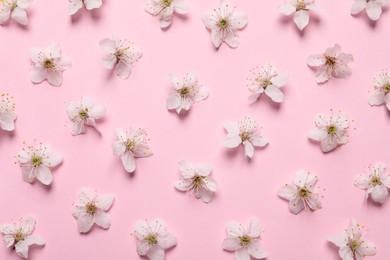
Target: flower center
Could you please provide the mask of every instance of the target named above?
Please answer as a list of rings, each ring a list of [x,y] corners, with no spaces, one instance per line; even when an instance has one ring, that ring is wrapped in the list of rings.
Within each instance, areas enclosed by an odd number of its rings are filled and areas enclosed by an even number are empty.
[[[23,240],[25,239],[25,235],[23,234],[21,230],[18,230],[14,235],[15,242],[14,243],[14,244],[18,243],[18,242]]]
[[[204,176],[195,176],[193,179],[193,188],[195,189],[202,186],[203,184],[203,179],[206,177]]]
[[[336,58],[325,55],[326,61],[326,65],[331,66],[335,65],[336,61]]]
[[[240,135],[242,142],[249,140],[251,135],[249,132],[242,132]]]
[[[47,69],[51,69],[55,67],[55,65],[53,61],[54,60],[48,59],[47,58],[44,62],[44,67]]]
[[[86,109],[82,109],[79,113],[80,118],[83,119],[87,119],[89,117],[88,112],[88,108],[84,108]]]
[[[303,0],[302,0],[298,1],[298,2],[296,6],[297,11],[303,10],[308,11],[308,10],[307,6]]]
[[[169,7],[171,4],[173,0],[161,0],[161,5],[165,7]]]
[[[376,176],[371,179],[371,184],[374,186],[382,184],[381,183],[381,181],[379,177]]]
[[[390,83],[386,83],[383,87],[383,88],[386,93],[390,92]]]
[[[355,239],[353,239],[349,241],[347,245],[348,245],[353,252],[355,252],[361,245],[362,243],[363,242]]]
[[[220,20],[219,20],[218,24],[220,28],[224,28],[228,27],[229,23],[230,22],[226,19],[224,18]]]
[[[298,193],[301,198],[308,198],[310,196],[311,192],[305,187],[304,187],[300,189]]]
[[[89,214],[95,214],[97,210],[97,208],[95,204],[93,203],[88,203],[86,206],[86,212]]]
[[[157,244],[158,241],[155,235],[153,234],[149,234],[145,239],[148,243],[149,245],[153,245]]]
[[[251,242],[251,237],[247,236],[249,235],[246,235],[239,237],[240,241],[240,244],[243,246],[248,246]]]
[[[35,167],[39,167],[42,163],[42,158],[38,156],[32,156],[31,161],[32,165]]]
[[[126,151],[130,151],[134,149],[136,146],[136,142],[135,144],[134,140],[129,140],[125,143],[126,149]]]
[[[327,129],[327,133],[330,135],[336,134],[337,132],[337,127],[334,125],[330,125]]]
[[[189,87],[183,87],[180,91],[180,96],[183,98],[187,97],[190,93],[191,91]]]

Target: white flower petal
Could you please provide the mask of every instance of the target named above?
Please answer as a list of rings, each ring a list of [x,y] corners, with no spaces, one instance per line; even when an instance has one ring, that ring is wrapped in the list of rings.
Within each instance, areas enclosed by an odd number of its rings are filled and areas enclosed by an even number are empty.
[[[235,122],[229,121],[225,121],[223,125],[223,126],[228,133],[231,134],[236,134],[238,135],[240,131],[237,123]]]
[[[231,251],[235,251],[240,249],[241,247],[240,243],[241,243],[240,239],[235,237],[236,238],[228,238],[230,237],[223,239],[222,247],[224,250]]]
[[[267,253],[266,253],[265,249],[258,244],[252,244],[249,248],[249,253],[253,258],[258,259],[262,259],[267,257]]]
[[[318,67],[326,64],[326,60],[324,56],[325,55],[319,54],[315,54],[317,55],[312,55],[307,58],[307,65],[311,67]]]
[[[102,5],[102,0],[85,0],[85,5],[87,10],[90,10],[101,7]]]
[[[36,223],[36,218],[33,216],[27,216],[22,218],[19,224],[19,228],[21,228],[21,229],[24,234],[31,235],[32,232],[34,231]]]
[[[69,0],[68,14],[71,15],[75,14],[81,7],[82,9],[82,0]]]
[[[155,245],[151,247],[146,255],[151,260],[164,260],[165,255],[165,251],[158,246]]]
[[[354,15],[359,13],[365,9],[367,4],[367,1],[365,0],[355,0],[355,3],[352,5],[351,10],[351,14]]]
[[[100,211],[94,214],[94,222],[99,226],[105,229],[108,229],[111,225],[111,221],[109,217],[105,212],[101,211]]]
[[[53,152],[51,152],[49,156],[48,154],[48,157],[42,159],[45,166],[49,167],[50,168],[54,167],[60,164],[63,160],[62,154],[61,156],[60,154]]]
[[[103,195],[98,195],[96,198],[96,204],[99,209],[106,211],[112,206],[113,202],[115,197],[114,194],[101,194]]]
[[[281,87],[287,84],[288,78],[288,74],[284,72],[281,72],[279,73],[275,76],[270,79],[272,80],[270,80],[272,84],[278,87]]]
[[[326,138],[321,141],[321,147],[323,152],[326,153],[332,151],[333,149],[337,147],[338,143],[336,138],[332,136],[327,136]]]
[[[41,245],[39,246],[45,245],[45,241],[42,239],[38,237],[36,237],[28,236],[30,237],[26,237],[24,241],[26,242],[28,246],[35,245]]]
[[[25,10],[19,7],[15,7],[11,14],[11,18],[17,22],[22,25],[26,25],[28,24],[28,20],[27,15]]]
[[[236,147],[240,145],[242,141],[240,136],[237,134],[226,134],[223,141],[223,146],[228,148],[232,148]]]
[[[343,235],[334,236],[327,238],[328,241],[334,244],[339,247],[343,247],[347,245],[348,238],[346,234],[341,234]]]
[[[100,47],[105,51],[111,54],[114,54],[116,50],[116,45],[115,40],[108,38],[103,38],[99,43]]]
[[[14,121],[16,118],[16,116],[14,112],[10,111],[8,112],[0,113],[0,128],[6,131],[13,131],[15,128]]]
[[[363,189],[365,190],[369,188],[370,184],[370,180],[368,176],[362,175],[358,175],[356,176],[355,177],[355,183],[354,181],[355,186],[361,189]]]
[[[130,75],[132,68],[132,66],[131,65],[124,62],[125,61],[120,60],[116,67],[116,73],[119,77],[123,79],[127,79]]]
[[[206,99],[209,95],[209,89],[207,87],[203,86],[202,86],[198,92],[196,94],[194,98],[195,102],[198,102]]]
[[[251,142],[247,141],[244,141],[243,143],[245,150],[245,156],[250,157],[248,158],[252,158],[254,154],[254,147]]]
[[[292,185],[287,185],[287,184],[283,186],[278,190],[278,195],[282,198],[287,200],[291,200],[296,197],[297,193],[297,191],[296,187]]]
[[[298,171],[294,179],[294,184],[298,186],[299,187],[303,187],[305,186],[311,188],[309,187],[313,187],[317,180],[317,178],[315,175],[308,172],[304,170],[299,170],[301,171]]]
[[[32,82],[37,84],[43,82],[46,78],[46,70],[41,67],[35,67],[35,65],[32,69],[30,77]]]
[[[295,11],[296,13],[296,7],[294,6],[290,3],[285,3],[278,7],[278,10],[285,15],[290,15],[294,13]]]
[[[23,9],[29,8],[28,7],[32,1],[33,0],[17,0],[17,6]]]
[[[36,176],[39,181],[43,184],[46,185],[50,185],[53,179],[53,177],[51,172],[49,168],[45,166],[40,166],[37,171],[37,175]]]
[[[302,30],[308,25],[310,17],[310,15],[309,11],[304,10],[300,10],[296,12],[295,11],[294,17],[294,21],[297,26],[300,30]]]
[[[252,218],[250,222],[249,230],[248,231],[248,235],[251,237],[258,237],[260,236],[262,231],[261,227],[261,223],[259,219],[257,218]]]
[[[73,136],[79,135],[85,132],[85,128],[84,125],[85,121],[84,120],[80,120],[78,121],[73,123],[71,132]]]
[[[15,241],[15,238],[11,235],[4,235],[3,240],[5,244],[6,247],[10,247],[14,245]]]
[[[269,85],[265,90],[265,94],[270,97],[273,101],[279,103],[283,101],[283,98],[284,96],[281,90],[277,87],[273,85]]]
[[[320,200],[319,199],[319,195],[317,194],[313,194],[307,198],[306,201],[309,208],[313,210],[313,211],[318,210],[322,208],[322,204]]]
[[[211,35],[213,43],[216,48],[219,48],[222,43],[223,40],[221,32],[217,29],[211,29]]]
[[[213,192],[209,190],[202,188],[200,188],[196,191],[198,192],[194,195],[198,198],[202,198],[201,199],[204,203],[208,203],[212,201],[213,196]]]
[[[175,93],[170,94],[167,98],[166,105],[167,109],[176,109],[181,106],[181,98],[179,94],[175,92]]]
[[[145,256],[148,252],[150,248],[151,247],[147,241],[137,240],[137,253],[141,256]]]
[[[254,93],[252,94],[248,97],[248,100],[250,104],[251,104],[257,101],[258,98],[260,97],[261,93]]]
[[[374,1],[369,1],[367,4],[366,8],[366,12],[368,16],[371,20],[376,21],[380,18],[382,12],[382,8],[380,4]]]
[[[15,233],[15,232],[17,229],[18,228],[14,225],[10,224],[1,224],[0,227],[0,233],[4,234],[5,235],[9,235]]]
[[[167,249],[172,247],[176,245],[177,243],[176,237],[169,233],[159,237],[158,240],[158,245],[163,249]]]
[[[118,60],[116,56],[112,54],[108,54],[104,56],[102,60],[102,64],[105,69],[112,69],[114,67]]]
[[[319,84],[324,83],[330,79],[331,77],[331,71],[328,70],[327,67],[322,67],[320,68],[319,68],[316,74],[316,82]]]
[[[127,152],[123,154],[122,153],[121,158],[122,162],[124,167],[126,171],[130,173],[134,172],[136,168],[135,159],[129,152]]]
[[[192,185],[192,181],[191,180],[187,180],[183,179],[183,180],[176,181],[174,185],[175,188],[181,191],[185,191],[185,192],[189,190],[190,189]]]
[[[235,254],[235,260],[250,260],[250,256],[247,248],[243,248],[241,249],[236,251]]]
[[[148,223],[146,221],[142,220],[139,221],[138,220],[134,226],[135,234],[138,240],[143,240],[146,236],[147,238],[148,232]]]
[[[16,253],[20,256],[26,259],[28,258],[28,253],[29,249],[28,244],[24,241],[23,240],[16,243],[15,248]]]
[[[376,89],[372,91],[371,90],[368,100],[368,102],[371,106],[376,105],[380,105],[384,103],[385,101],[385,97],[384,92],[380,89]]]
[[[364,257],[365,256],[371,256],[376,255],[377,250],[376,245],[372,242],[365,239],[361,245],[357,250],[358,253]]]
[[[290,212],[294,214],[298,214],[300,212],[304,209],[304,203],[302,199],[299,198],[301,197],[297,197],[289,201],[289,206]]]
[[[230,19],[230,26],[235,29],[241,29],[245,27],[248,23],[248,15],[245,13],[237,11],[236,10]]]
[[[226,227],[227,229],[227,233],[229,237],[233,237],[234,238],[244,235],[245,231],[245,230],[241,224],[235,221],[232,221],[228,223]]]
[[[200,175],[201,176],[209,176],[212,170],[212,166],[210,164],[204,163],[200,163],[196,165],[196,173]]]
[[[327,132],[323,129],[318,128],[310,130],[309,134],[308,132],[308,137],[313,140],[317,141],[321,141],[325,139],[327,136]]]
[[[175,1],[174,8],[175,8],[175,12],[177,12],[179,14],[186,14],[188,12],[189,8],[187,3],[183,1],[179,0],[177,1]]]
[[[384,203],[386,201],[388,194],[388,188],[383,185],[376,185],[373,189],[371,193],[370,194],[371,198],[376,202],[380,203]]]
[[[217,184],[215,180],[213,178],[209,177],[204,180],[206,186],[210,191],[215,192],[217,191]]]
[[[106,110],[104,106],[99,105],[95,105],[89,109],[88,114],[91,117],[95,119],[99,119],[99,118],[103,117],[106,112]]]
[[[62,83],[62,73],[59,71],[51,70],[47,70],[46,72],[46,76],[49,83],[54,86],[60,86]]]
[[[86,188],[82,188],[79,193],[80,201],[83,203],[79,205],[84,205],[84,206],[88,203],[94,200],[96,196],[96,194],[95,190],[90,189]]]
[[[85,214],[85,215],[79,217],[77,220],[78,231],[81,233],[87,233],[92,227],[94,223],[93,218],[93,216],[89,214]]]
[[[236,33],[234,32],[230,32],[230,31],[226,33],[226,37],[222,40],[225,42],[232,48],[237,48],[239,45],[239,39]]]

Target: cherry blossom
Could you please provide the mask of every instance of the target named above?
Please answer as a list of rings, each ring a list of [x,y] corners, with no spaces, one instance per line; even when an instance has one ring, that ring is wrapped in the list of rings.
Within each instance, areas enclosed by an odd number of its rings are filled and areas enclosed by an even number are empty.
[[[382,7],[390,3],[390,0],[355,0],[355,1],[351,8],[351,15],[355,15],[365,10],[367,15],[371,20],[375,21],[379,20],[380,17],[382,13]]]
[[[211,34],[212,40],[216,48],[219,48],[223,41],[224,42],[233,48],[237,48],[239,45],[239,39],[237,31],[244,28],[248,22],[248,16],[241,12],[236,11],[236,7],[230,4],[226,1],[221,1],[220,6],[212,11],[206,14],[203,18],[203,22],[207,28],[211,30]]]
[[[27,25],[28,23],[28,19],[26,10],[32,1],[33,0],[4,0],[0,1],[0,25],[3,25],[9,20],[10,16],[13,20],[22,25]]]
[[[387,70],[383,70],[375,75],[374,78],[374,85],[375,89],[371,92],[368,99],[368,103],[372,106],[377,106],[381,105],[385,103],[388,110],[390,110],[390,94],[389,96],[390,90],[390,74]]]
[[[315,0],[285,0],[284,5],[283,3],[280,7],[279,5],[279,11],[285,15],[289,15],[294,14],[294,22],[301,31],[308,25],[310,18],[310,11],[319,11],[317,7],[314,4]]]
[[[16,120],[17,116],[15,112],[15,104],[13,101],[13,97],[8,94],[9,93],[5,94],[4,93],[0,94],[0,128],[5,131],[13,131],[15,128],[14,121]]]
[[[329,80],[332,76],[336,78],[341,78],[345,79],[350,77],[353,74],[349,65],[354,59],[351,54],[342,53],[340,45],[336,44],[335,43],[334,47],[329,48],[322,54],[317,54],[309,56],[307,60],[307,65],[316,69],[317,70],[316,81],[319,84],[324,83]]]
[[[172,21],[173,14],[176,13],[184,15],[188,12],[188,7],[187,3],[181,0],[150,0],[146,3],[145,8],[145,10],[149,13],[154,16],[159,16],[160,22],[160,27],[162,28],[166,28],[170,26]]]
[[[71,15],[75,14],[78,10],[82,8],[83,4],[84,4],[87,10],[91,10],[102,7],[103,2],[102,4],[102,0],[67,0],[69,1],[68,14]]]

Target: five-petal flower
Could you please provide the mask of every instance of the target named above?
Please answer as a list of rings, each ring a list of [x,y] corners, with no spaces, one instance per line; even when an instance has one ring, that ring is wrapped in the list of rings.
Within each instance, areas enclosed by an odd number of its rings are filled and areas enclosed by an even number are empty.
[[[107,230],[111,225],[111,220],[106,212],[110,209],[113,203],[114,199],[114,194],[98,194],[93,190],[84,188],[79,191],[79,199],[74,205],[72,212],[72,214],[77,220],[78,231],[81,233],[85,233],[89,232],[93,225],[95,224]]]
[[[257,122],[255,118],[251,116],[247,116],[241,121],[237,122],[227,121],[224,123],[224,127],[227,133],[223,141],[223,145],[228,148],[233,148],[237,147],[242,144],[245,148],[245,157],[252,158],[254,154],[254,147],[263,147],[269,143],[261,134],[261,128],[257,128]]]
[[[121,160],[126,171],[130,173],[134,172],[136,168],[135,159],[136,158],[148,157],[152,155],[152,153],[148,145],[148,139],[146,130],[142,128],[131,128],[127,131],[117,128],[116,133],[117,139],[113,142],[112,146],[114,154],[121,157]]]
[[[219,48],[223,41],[231,47],[236,49],[239,45],[239,40],[237,32],[239,29],[243,29],[248,23],[248,17],[245,13],[235,11],[236,7],[223,0],[221,2],[219,7],[208,13],[203,17],[203,22],[207,28],[211,30],[211,34],[212,40],[216,48]]]
[[[375,21],[379,20],[380,17],[382,13],[382,7],[390,3],[390,0],[355,0],[355,1],[351,8],[351,15],[355,15],[361,12],[365,9],[367,15],[371,20]]]
[[[181,176],[180,180],[174,183],[175,188],[181,191],[189,192],[193,191],[194,194],[197,199],[201,198],[204,203],[208,203],[212,201],[213,195],[217,190],[217,184],[215,180],[210,176],[212,169],[211,165],[204,163],[197,164],[193,164],[187,161],[183,160],[178,163]]]
[[[202,85],[197,81],[195,73],[191,72],[192,73],[187,73],[183,80],[179,80],[176,76],[170,74],[170,81],[174,88],[167,98],[166,105],[168,110],[175,109],[178,114],[183,110],[189,110],[194,103],[204,100],[208,97],[209,93],[208,88]]]
[[[102,0],[67,0],[69,1],[68,14],[71,15],[75,14],[78,10],[82,8],[83,4],[84,4],[87,10],[91,10],[94,9],[99,8],[103,5]]]
[[[349,127],[350,122],[347,116],[339,111],[336,117],[333,113],[329,116],[322,114],[316,115],[315,122],[317,127],[309,132],[308,137],[315,141],[319,141],[321,145],[321,148],[324,153],[329,152],[336,148],[339,144],[340,145],[348,143],[348,136],[347,131]]]
[[[186,14],[188,11],[188,7],[187,3],[182,0],[148,0],[148,1],[145,6],[145,10],[149,13],[154,16],[159,15],[160,19],[160,27],[162,28],[166,28],[170,26],[171,24],[173,15],[175,12],[179,14]]]
[[[160,219],[157,219],[150,222],[146,220],[138,221],[135,225],[135,229],[134,233],[137,240],[137,253],[141,256],[145,256],[152,260],[163,260],[165,257],[165,250],[170,248],[176,245],[177,243],[176,237],[170,233],[168,233],[164,220]]]
[[[33,66],[31,74],[31,81],[37,84],[43,82],[46,78],[50,84],[54,86],[60,86],[63,80],[62,77],[62,72],[72,66],[70,61],[66,60],[62,57],[60,47],[58,43],[53,43],[44,49],[34,48],[30,49],[30,57]]]
[[[53,179],[51,168],[55,167],[60,164],[63,160],[62,156],[52,151],[49,144],[39,143],[37,146],[34,141],[34,145],[23,148],[17,155],[17,159],[22,169],[22,177],[25,182],[32,183],[37,178],[42,184],[46,185],[50,185]]]
[[[73,101],[68,103],[66,109],[68,116],[73,124],[71,133],[74,135],[79,135],[85,132],[85,125],[89,125],[97,129],[97,125],[95,120],[99,119],[104,116],[106,110],[104,106],[95,104],[94,100],[90,97],[81,97],[81,99],[77,101]]]
[[[0,1],[0,25],[2,25],[8,21],[10,17],[15,21],[20,24],[23,25],[27,25],[28,21],[27,14],[25,10],[29,6],[32,1],[33,0],[4,0]]]
[[[29,248],[30,246],[37,245],[41,246],[45,245],[45,241],[39,237],[31,236],[35,228],[36,222],[35,217],[31,216],[26,216],[28,217],[21,218],[17,224],[4,224],[0,225],[0,233],[4,234],[3,239],[6,247],[13,247],[18,255],[26,259],[28,258]]]
[[[363,233],[364,226],[358,223],[353,219],[351,219],[348,227],[343,234],[336,236],[329,237],[328,241],[336,245],[339,249],[339,256],[344,260],[363,260],[367,256],[372,256],[376,254],[377,250],[375,244],[368,240],[363,237]]]
[[[245,229],[240,223],[233,221],[229,222],[226,227],[227,231],[228,237],[223,240],[222,247],[224,250],[231,251],[235,252],[235,260],[248,260],[252,257],[256,259],[262,259],[267,257],[267,254],[265,250],[259,243],[261,237],[262,229],[260,221],[258,218],[252,218],[249,227],[247,231]]]
[[[115,67],[116,75],[123,79],[127,79],[130,75],[132,68],[132,64],[138,61],[142,55],[142,51],[130,41],[125,40],[127,39],[122,40],[114,36],[111,38],[105,38],[100,41],[100,46],[107,54],[104,56],[102,61],[103,67],[110,70]]]
[[[376,163],[375,165],[371,165],[365,170],[365,174],[361,174],[355,177],[355,186],[362,189],[367,190],[366,195],[366,200],[370,196],[373,201],[380,203],[384,203],[387,198],[388,194],[388,188],[390,188],[390,178],[389,173],[386,172],[387,168],[385,164],[381,163]]]
[[[381,105],[385,103],[388,110],[390,110],[390,75],[388,71],[387,70],[383,70],[375,75],[374,78],[374,85],[375,89],[371,92],[368,99],[368,103],[372,106],[376,105],[377,106]]]
[[[294,179],[294,184],[286,184],[279,189],[278,194],[280,197],[289,201],[289,209],[293,214],[297,214],[303,210],[309,208],[314,211],[321,209],[320,195],[314,191],[314,186],[318,179],[317,177],[309,172],[301,170],[297,172],[296,176]]]
[[[270,63],[265,66],[261,67],[262,68],[257,67],[251,70],[253,77],[248,79],[250,83],[247,85],[249,89],[252,93],[248,99],[250,103],[255,103],[262,93],[264,93],[272,99],[272,101],[279,103],[283,101],[284,96],[282,91],[279,89],[287,83],[288,78],[288,74],[284,72],[278,72],[276,66]]]
[[[4,93],[0,95],[0,128],[5,131],[13,131],[15,128],[14,121],[16,120],[17,116],[15,112],[15,105],[13,101],[13,97],[8,94],[9,93],[5,94]]]
[[[349,78],[352,74],[351,68],[349,67],[349,63],[351,63],[354,59],[352,55],[350,54],[343,53],[339,44],[335,44],[334,47],[327,48],[324,54],[317,54],[309,56],[307,60],[307,65],[316,69],[317,71],[316,78],[316,82],[319,84],[324,83],[329,80],[332,76],[336,78]]]
[[[310,11],[318,11],[317,7],[314,4],[315,0],[285,0],[285,3],[280,6],[279,7],[279,11],[285,15],[289,15],[294,14],[294,22],[301,31],[308,25],[310,18]]]

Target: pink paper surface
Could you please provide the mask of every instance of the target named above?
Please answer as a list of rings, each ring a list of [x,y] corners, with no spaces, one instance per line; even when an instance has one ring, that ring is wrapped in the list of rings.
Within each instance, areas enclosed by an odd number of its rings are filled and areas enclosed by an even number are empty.
[[[67,15],[68,1],[35,0],[28,9],[29,25],[24,29],[14,22],[0,28],[0,90],[14,95],[18,117],[15,133],[0,132],[0,224],[33,213],[38,219],[34,234],[46,239],[46,247],[30,249],[30,259],[48,260],[83,259],[106,260],[138,259],[132,225],[139,219],[165,218],[169,231],[177,236],[178,245],[167,252],[166,260],[235,259],[233,254],[222,250],[221,243],[225,236],[225,224],[233,219],[247,225],[252,215],[261,218],[264,229],[261,242],[272,259],[328,260],[338,258],[337,248],[326,241],[327,236],[342,233],[351,218],[355,218],[369,229],[367,238],[378,245],[378,254],[371,259],[390,260],[389,233],[390,200],[382,206],[364,202],[365,192],[353,186],[353,179],[367,164],[381,161],[390,166],[390,115],[385,107],[370,107],[367,102],[368,91],[373,89],[373,74],[389,66],[390,24],[390,11],[385,9],[380,20],[374,27],[364,14],[353,18],[349,13],[353,1],[317,1],[323,12],[315,16],[302,35],[291,20],[278,12],[277,7],[282,1],[236,1],[237,8],[249,15],[249,25],[240,33],[240,46],[235,50],[223,45],[217,52],[213,46],[210,34],[201,21],[204,13],[218,6],[219,1],[188,1],[191,8],[187,18],[174,17],[172,26],[165,32],[159,28],[158,19],[144,12],[145,1],[106,0],[100,10],[89,12],[83,10],[72,18]],[[31,185],[23,182],[15,156],[23,146],[23,142],[32,143],[34,139],[48,143],[65,157],[63,164],[54,171],[54,183],[48,188],[37,182]],[[81,187],[95,188],[99,193],[116,193],[115,203],[109,212],[113,226],[107,231],[96,226],[88,235],[80,235],[71,212],[72,206]],[[316,212],[302,212],[296,216],[289,212],[288,203],[277,196],[278,187],[291,182],[298,169],[306,169],[319,176],[318,186],[325,188],[323,208]],[[321,112],[329,113],[331,108],[345,112],[355,121],[350,132],[350,143],[324,155],[318,144],[308,141],[307,134],[314,125],[314,115]],[[50,86],[47,82],[37,85],[31,83],[29,74],[31,67],[27,51],[32,47],[45,47],[54,41],[60,43],[63,55],[72,61],[73,67],[63,73],[64,80],[61,87]],[[213,166],[212,176],[218,181],[219,189],[213,201],[209,205],[174,189],[173,184],[179,177],[177,162],[184,159],[194,162],[207,162]],[[270,143],[265,149],[257,149],[251,161],[246,160],[242,148],[236,153],[221,146],[224,133],[222,125],[225,120],[240,120],[246,115],[255,115]],[[271,61],[291,76],[284,89],[285,100],[279,108],[266,97],[254,105],[248,105],[247,77],[251,68],[264,65]],[[133,177],[125,172],[119,158],[112,154],[111,144],[114,139],[114,128],[131,126],[145,127],[151,139],[152,157],[137,160],[137,169]],[[113,34],[134,41],[145,53],[136,64],[128,80],[123,80],[101,67],[102,52],[98,41]],[[186,117],[166,110],[165,103],[170,87],[167,74],[182,76],[190,70],[196,71],[199,81],[211,89],[209,99],[195,105]],[[352,79],[346,80],[333,79],[324,85],[315,84],[315,74],[306,64],[307,56],[324,51],[338,42],[346,52],[354,55]],[[107,114],[98,124],[101,134],[89,127],[85,135],[74,137],[70,133],[70,124],[65,111],[65,103],[82,96],[92,96],[97,102],[106,106]],[[20,259],[15,253],[1,245],[0,259]]]

